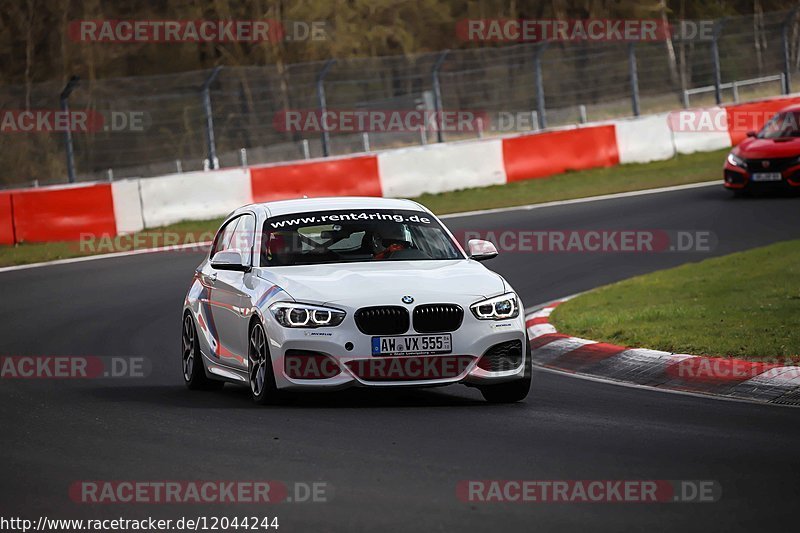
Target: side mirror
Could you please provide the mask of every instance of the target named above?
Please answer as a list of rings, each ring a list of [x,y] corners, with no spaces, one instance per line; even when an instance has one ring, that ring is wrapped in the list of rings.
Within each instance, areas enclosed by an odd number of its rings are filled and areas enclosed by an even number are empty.
[[[225,270],[246,272],[250,270],[250,266],[243,265],[243,259],[240,251],[231,249],[219,252],[211,258],[211,267],[218,270]]]
[[[747,131],[746,134],[747,137],[756,137],[757,133],[756,131],[750,130],[752,131]]]
[[[493,243],[485,240],[473,239],[468,241],[468,256],[472,259],[478,261],[483,261],[494,258],[498,255],[498,251]]]

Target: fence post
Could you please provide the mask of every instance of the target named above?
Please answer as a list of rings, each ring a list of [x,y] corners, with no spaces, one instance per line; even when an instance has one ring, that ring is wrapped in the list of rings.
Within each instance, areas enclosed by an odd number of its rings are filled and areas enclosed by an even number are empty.
[[[202,95],[206,124],[207,147],[208,153],[208,168],[213,170],[219,168],[216,150],[212,110],[210,94],[210,86],[217,77],[222,67],[217,65],[212,71],[202,85]]]
[[[74,155],[74,149],[71,128],[65,128],[65,146],[66,152],[68,179],[69,183],[74,183],[76,180],[75,176]],[[69,109],[68,98],[81,78],[73,75],[69,80],[60,94],[60,99],[61,109],[67,117],[69,113]]]
[[[790,53],[789,33],[790,27],[793,22],[799,8],[793,8],[789,13],[783,22],[782,29],[783,66],[783,71],[784,75],[783,80],[783,85],[782,89],[785,94],[791,94]]]
[[[588,122],[587,111],[586,105],[582,104],[581,103],[578,107],[579,115],[579,122],[580,124],[584,124]]]
[[[637,62],[635,50],[635,43],[631,41],[628,45],[629,74],[631,87],[632,110],[635,117],[640,116],[640,98]]]
[[[317,76],[316,85],[317,94],[320,112],[320,120],[322,127],[322,132],[321,136],[323,157],[328,157],[330,152],[330,135],[325,126],[325,119],[327,111],[327,103],[324,85],[324,80],[327,75],[336,62],[336,59],[331,59],[326,62]]]
[[[545,104],[542,72],[541,63],[541,56],[548,46],[548,42],[544,40],[544,42],[537,44],[534,53],[534,69],[536,93],[536,104],[539,129],[545,129],[547,125],[545,113]]]
[[[712,36],[711,49],[713,74],[714,78],[715,96],[716,104],[718,105],[722,103],[721,83],[721,72],[718,42],[725,19],[721,19],[715,22]]]
[[[443,134],[442,100],[441,85],[440,86],[439,72],[443,63],[450,51],[451,50],[444,50],[438,56],[432,70],[432,82],[434,94],[434,109],[436,117],[437,131],[437,142],[441,143],[444,141]]]

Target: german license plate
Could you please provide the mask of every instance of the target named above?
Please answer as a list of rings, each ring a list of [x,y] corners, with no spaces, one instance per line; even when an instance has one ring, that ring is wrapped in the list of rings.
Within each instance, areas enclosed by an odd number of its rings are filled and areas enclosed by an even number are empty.
[[[372,356],[395,355],[423,355],[449,353],[452,351],[450,334],[438,334],[434,335],[416,335],[372,337]]]
[[[768,181],[766,182],[773,181],[782,181],[782,174],[778,172],[769,172],[767,173],[753,173],[752,178],[753,181],[757,181],[761,182]]]

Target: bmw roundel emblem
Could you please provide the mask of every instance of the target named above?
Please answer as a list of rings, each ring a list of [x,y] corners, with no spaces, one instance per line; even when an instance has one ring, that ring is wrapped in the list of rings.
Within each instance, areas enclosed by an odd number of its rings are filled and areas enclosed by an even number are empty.
[[[406,304],[410,304],[414,302],[414,298],[408,295],[402,297],[402,302]]]

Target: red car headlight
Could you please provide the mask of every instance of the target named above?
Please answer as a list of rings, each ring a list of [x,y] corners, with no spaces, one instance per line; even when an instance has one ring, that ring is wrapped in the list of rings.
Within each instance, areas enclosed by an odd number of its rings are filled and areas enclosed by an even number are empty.
[[[738,156],[732,152],[727,155],[727,161],[729,164],[743,168],[746,168],[746,161],[742,158]]]

